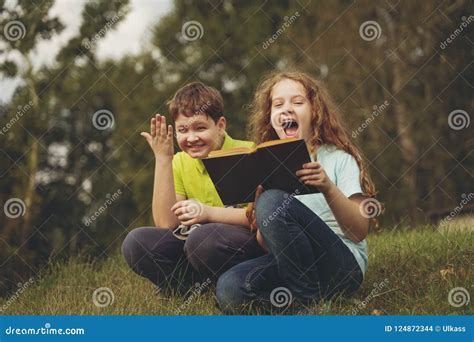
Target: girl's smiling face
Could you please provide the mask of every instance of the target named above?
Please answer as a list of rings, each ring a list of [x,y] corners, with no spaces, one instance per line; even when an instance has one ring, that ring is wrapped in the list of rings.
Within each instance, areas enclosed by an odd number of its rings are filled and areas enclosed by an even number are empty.
[[[271,123],[277,134],[280,139],[293,138],[303,139],[306,141],[310,138],[312,113],[311,105],[306,95],[306,90],[302,84],[291,79],[284,79],[273,86],[271,94]]]

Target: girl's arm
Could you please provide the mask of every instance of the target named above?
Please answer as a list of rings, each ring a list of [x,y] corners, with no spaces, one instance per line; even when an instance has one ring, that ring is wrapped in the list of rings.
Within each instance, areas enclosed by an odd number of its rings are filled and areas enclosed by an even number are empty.
[[[348,199],[335,184],[331,182],[333,186],[323,194],[337,221],[344,232],[349,239],[357,243],[365,239],[368,233],[369,219],[361,215],[360,210],[360,203],[364,200],[364,196],[360,194],[353,195]]]
[[[324,196],[336,219],[341,228],[349,239],[357,243],[363,240],[368,235],[369,219],[361,215],[360,204],[364,198],[362,194],[354,195],[349,198],[344,195],[341,191],[330,179],[326,174],[320,163],[317,162],[305,163],[302,170],[297,171],[296,175],[306,184],[314,186],[318,188]]]

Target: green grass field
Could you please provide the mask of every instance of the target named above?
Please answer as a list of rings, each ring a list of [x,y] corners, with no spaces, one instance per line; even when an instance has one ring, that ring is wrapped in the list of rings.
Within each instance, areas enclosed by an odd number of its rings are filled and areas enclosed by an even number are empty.
[[[338,298],[331,301],[316,303],[308,310],[307,314],[322,315],[457,315],[473,314],[472,303],[467,301],[466,294],[472,293],[474,288],[471,266],[474,259],[473,230],[441,232],[429,227],[424,227],[419,229],[393,232],[385,232],[369,235],[369,268],[362,287],[352,298]],[[98,262],[87,262],[80,259],[72,259],[68,262],[49,266],[31,285],[22,287],[12,297],[0,299],[1,314],[56,315],[173,315],[179,314],[190,315],[211,315],[222,314],[215,306],[212,285],[206,293],[194,295],[188,301],[178,296],[167,296],[155,293],[153,285],[137,276],[129,270],[119,254],[109,260]],[[93,291],[101,287],[108,287],[113,291],[114,302],[104,307],[98,307],[93,302]],[[454,296],[452,302],[464,304],[458,307],[451,305],[448,296],[450,289],[461,287],[468,291]]]

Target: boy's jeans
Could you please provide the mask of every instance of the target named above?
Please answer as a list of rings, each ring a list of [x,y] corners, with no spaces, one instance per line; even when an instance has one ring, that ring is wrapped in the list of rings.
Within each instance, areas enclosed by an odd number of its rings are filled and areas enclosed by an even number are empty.
[[[184,292],[197,282],[209,279],[214,282],[225,271],[243,261],[263,255],[263,251],[256,241],[255,234],[250,232],[247,227],[217,223],[207,223],[192,231],[185,241],[179,239],[174,236],[171,229],[166,229],[154,227],[143,227],[135,229],[128,234],[122,245],[122,253],[128,265],[138,274],[148,279],[159,287]]]
[[[223,274],[218,280],[216,292],[219,307],[227,312],[237,312],[250,304],[254,304],[264,310],[281,310],[294,301],[301,304],[306,304],[315,299],[329,298],[339,292],[352,293],[360,287],[363,279],[363,274],[353,254],[336,234],[314,213],[298,200],[279,190],[266,190],[259,198],[256,205],[257,224],[264,238],[269,253],[235,266]]]

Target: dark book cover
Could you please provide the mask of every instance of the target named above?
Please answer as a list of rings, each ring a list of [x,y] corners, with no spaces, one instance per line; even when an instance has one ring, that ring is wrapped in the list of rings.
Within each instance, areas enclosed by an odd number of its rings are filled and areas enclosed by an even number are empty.
[[[311,161],[305,142],[301,139],[288,139],[289,141],[279,140],[258,145],[256,150],[232,154],[232,149],[224,151],[231,154],[216,156],[203,159],[204,164],[224,205],[230,205],[253,202],[258,185],[262,185],[265,190],[272,189],[279,189],[297,195],[315,193],[319,192],[315,187],[302,184],[296,175],[296,171],[302,169],[302,165]]]

